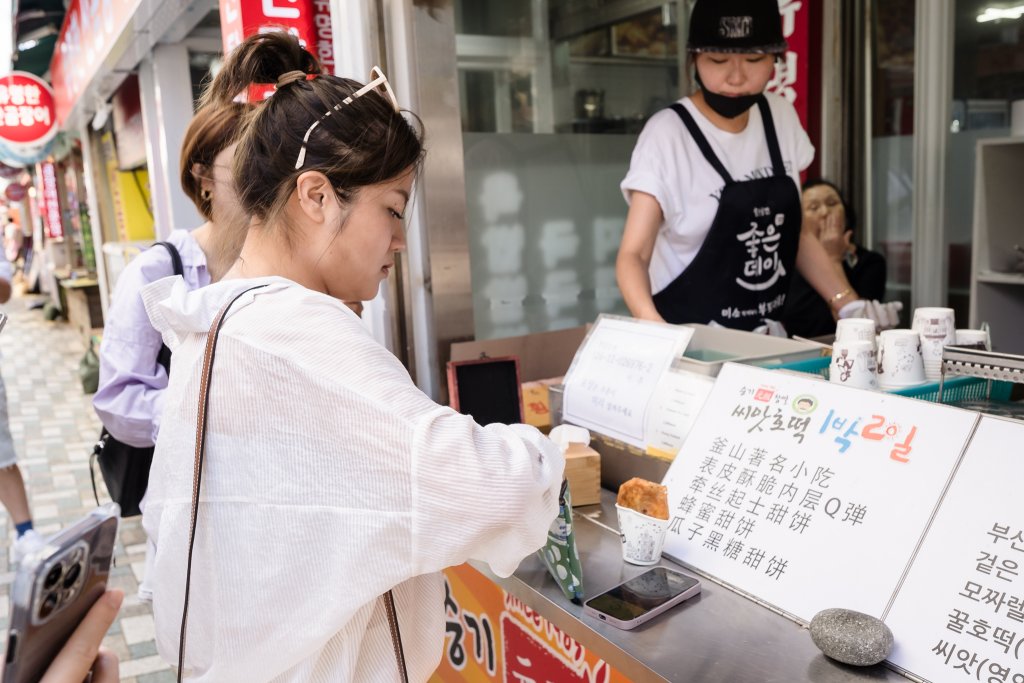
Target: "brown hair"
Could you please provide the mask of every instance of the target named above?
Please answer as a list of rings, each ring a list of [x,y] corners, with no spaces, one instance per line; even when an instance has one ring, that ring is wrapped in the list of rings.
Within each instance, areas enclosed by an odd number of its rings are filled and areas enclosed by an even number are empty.
[[[182,189],[208,221],[213,220],[211,199],[202,197],[201,176],[197,175],[195,166],[199,165],[205,168],[205,173],[210,173],[216,156],[223,150],[239,140],[244,129],[244,119],[248,105],[230,101],[212,101],[199,109],[187,128],[181,150],[180,175]]]
[[[297,177],[307,171],[320,171],[329,179],[342,203],[351,202],[360,188],[394,179],[421,161],[424,152],[421,135],[377,88],[335,110],[331,109],[363,86],[356,81],[323,74],[317,60],[300,46],[296,38],[282,31],[250,36],[232,51],[209,87],[203,101],[232,99],[253,84],[274,83],[283,75],[296,70],[316,77],[296,80],[278,88],[274,95],[247,116],[246,126],[235,155],[234,178],[241,205],[248,214],[269,224],[279,217],[294,189]],[[308,139],[305,159],[301,169],[294,169],[305,133],[315,121],[320,121]]]

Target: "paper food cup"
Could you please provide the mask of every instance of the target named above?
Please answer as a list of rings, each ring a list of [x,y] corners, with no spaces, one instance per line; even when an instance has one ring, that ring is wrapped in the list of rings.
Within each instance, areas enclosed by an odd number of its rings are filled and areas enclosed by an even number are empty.
[[[641,565],[654,565],[660,561],[669,521],[655,518],[642,514],[632,509],[616,505],[621,540],[624,560],[632,564]]]
[[[876,357],[874,341],[854,340],[835,342],[833,346],[833,355],[830,364],[830,382],[847,386],[864,389],[878,389],[876,370]]]
[[[835,340],[837,342],[852,341],[857,340],[868,341],[875,345],[876,339],[876,326],[874,320],[863,318],[848,318],[837,321]]]
[[[912,327],[921,337],[924,365],[926,378],[930,380],[938,380],[941,374],[942,356],[943,347],[956,344],[955,316],[953,309],[935,307],[917,308],[914,313]]]
[[[922,337],[914,330],[888,330],[881,333],[878,355],[878,375],[879,383],[883,388],[894,389],[922,384],[927,381],[922,350]]]
[[[955,333],[957,347],[964,347],[981,350],[991,350],[991,346],[989,334],[986,330],[958,329]]]

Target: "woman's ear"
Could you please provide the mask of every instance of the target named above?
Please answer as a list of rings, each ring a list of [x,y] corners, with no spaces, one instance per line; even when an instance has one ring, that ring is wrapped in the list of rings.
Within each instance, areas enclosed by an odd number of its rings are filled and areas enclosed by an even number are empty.
[[[328,208],[329,203],[337,201],[333,188],[325,175],[317,171],[308,171],[301,174],[296,181],[296,188],[298,204],[304,213],[311,219],[321,223],[325,218],[325,212]]]
[[[211,169],[204,164],[194,163],[191,169],[192,176],[198,181],[201,194],[208,195],[213,192],[214,184],[212,176]]]

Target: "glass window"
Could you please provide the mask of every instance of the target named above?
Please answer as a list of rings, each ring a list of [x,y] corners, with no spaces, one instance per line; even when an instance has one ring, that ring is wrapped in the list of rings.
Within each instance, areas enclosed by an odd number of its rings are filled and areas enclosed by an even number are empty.
[[[874,56],[871,73],[872,95],[871,124],[872,248],[885,256],[888,270],[886,301],[903,301],[905,311],[910,311],[913,226],[913,188],[915,0],[879,0],[873,3],[872,52]]]
[[[972,254],[972,238],[975,190],[976,143],[979,139],[1009,136],[1011,126],[1011,102],[1024,98],[1024,42],[1022,38],[1024,18],[1013,18],[1013,12],[1001,19],[992,18],[989,8],[1004,5],[983,0],[958,0],[956,4],[952,122],[947,170],[946,207],[949,217],[947,237],[949,261],[949,306],[956,310],[957,320],[966,326],[968,317]],[[1012,255],[1007,252],[1006,263],[1011,263]]]
[[[626,173],[635,141],[648,116],[681,97],[679,26],[676,1],[609,3],[590,0],[455,0],[455,11],[476,338],[487,339],[569,327],[590,322],[601,312],[627,313],[615,279],[615,259],[628,208],[618,187]]]

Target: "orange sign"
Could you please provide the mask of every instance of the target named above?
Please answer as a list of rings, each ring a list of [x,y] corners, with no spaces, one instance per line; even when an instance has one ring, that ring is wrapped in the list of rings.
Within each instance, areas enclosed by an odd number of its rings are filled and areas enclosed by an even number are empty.
[[[445,648],[440,667],[431,679],[431,683],[511,683],[515,682],[602,683],[628,683],[628,679],[617,672],[595,653],[589,651],[518,599],[505,591],[468,564],[445,570],[446,592],[446,627]]]

